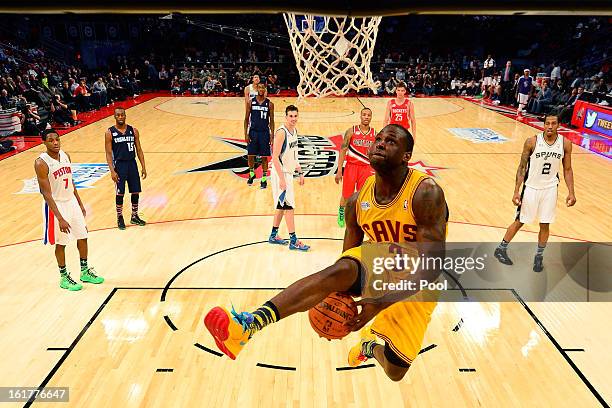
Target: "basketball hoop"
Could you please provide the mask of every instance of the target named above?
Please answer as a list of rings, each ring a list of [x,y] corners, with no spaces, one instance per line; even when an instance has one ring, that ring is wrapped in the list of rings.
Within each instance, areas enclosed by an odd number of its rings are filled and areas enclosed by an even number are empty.
[[[352,90],[370,89],[376,94],[379,83],[373,81],[370,66],[381,17],[328,17],[309,15],[297,15],[293,13],[283,13],[288,30],[290,40],[300,77],[300,81],[297,88],[299,97],[314,96],[320,97],[334,94],[343,96]]]

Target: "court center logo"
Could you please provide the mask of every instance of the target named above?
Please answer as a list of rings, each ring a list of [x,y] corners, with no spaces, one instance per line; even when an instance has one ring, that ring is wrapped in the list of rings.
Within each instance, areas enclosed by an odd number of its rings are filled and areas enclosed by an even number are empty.
[[[343,140],[343,135],[327,137],[312,135],[301,135],[298,139],[298,159],[306,178],[317,178],[335,174],[338,166],[339,151]],[[243,153],[230,158],[185,171],[187,173],[218,171],[230,171],[241,178],[248,179],[249,173],[247,151],[247,144],[244,139],[226,138],[216,138],[220,141],[243,151]],[[429,166],[419,160],[409,163],[408,167],[425,173],[432,177],[436,177],[435,170],[446,169],[443,167]],[[256,178],[262,177],[263,173],[260,159],[257,159],[255,165]],[[271,160],[268,167],[272,167]]]
[[[507,138],[491,129],[487,128],[448,128],[447,130],[454,134],[456,136],[462,139],[470,141],[474,143],[502,143],[508,140]]]
[[[108,165],[105,163],[71,163],[72,175],[75,186],[78,189],[82,189],[93,188],[94,184],[108,173],[109,173]],[[30,194],[39,193],[39,186],[36,177],[22,180],[24,184],[22,190],[14,194]]]

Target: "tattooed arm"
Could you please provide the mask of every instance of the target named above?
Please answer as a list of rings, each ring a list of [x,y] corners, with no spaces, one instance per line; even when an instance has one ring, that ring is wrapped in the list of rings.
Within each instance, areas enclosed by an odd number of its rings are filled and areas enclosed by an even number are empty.
[[[512,201],[517,206],[521,204],[521,199],[519,191],[521,186],[525,179],[529,159],[535,147],[536,136],[532,136],[525,141],[519,165],[517,171],[515,183],[515,188],[513,197]]]
[[[338,164],[337,171],[335,178],[335,183],[339,184],[343,176],[342,171],[343,165],[348,149],[353,131],[352,127],[345,131],[342,145],[339,154]]]

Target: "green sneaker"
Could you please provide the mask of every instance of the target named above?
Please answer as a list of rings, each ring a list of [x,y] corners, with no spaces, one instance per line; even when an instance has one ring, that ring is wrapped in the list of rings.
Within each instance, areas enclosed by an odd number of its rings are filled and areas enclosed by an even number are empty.
[[[67,274],[61,274],[60,284],[60,288],[69,290],[70,291],[78,291],[82,289],[82,285],[74,281],[69,274],[65,273]]]
[[[87,283],[99,284],[104,282],[104,278],[100,276],[97,276],[94,272],[94,268],[89,268],[86,270],[82,270],[80,280]]]
[[[344,212],[339,212],[338,214],[337,221],[338,225],[340,228],[344,228],[345,226],[345,221]]]

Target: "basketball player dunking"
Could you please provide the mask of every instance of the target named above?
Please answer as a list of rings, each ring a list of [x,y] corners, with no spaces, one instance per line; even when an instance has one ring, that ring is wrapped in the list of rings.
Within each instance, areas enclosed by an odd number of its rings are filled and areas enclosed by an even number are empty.
[[[538,219],[540,224],[538,239],[538,245],[534,259],[533,270],[540,273],[543,269],[543,253],[549,237],[549,225],[555,221],[559,178],[558,171],[562,162],[564,177],[569,193],[565,201],[568,207],[573,206],[576,202],[574,191],[573,172],[571,164],[572,143],[557,133],[559,124],[557,115],[546,115],[544,119],[544,133],[528,138],[525,142],[516,177],[515,189],[512,201],[518,207],[515,220],[508,228],[502,241],[493,254],[502,264],[513,265],[512,261],[507,254],[507,249],[510,241],[525,223],[530,223]],[[519,196],[519,190],[522,183],[524,188]]]
[[[82,285],[73,280],[66,268],[65,253],[65,246],[70,242],[71,238],[76,238],[79,253],[81,270],[80,281],[89,283],[100,284],[105,280],[101,277],[96,275],[93,268],[88,267],[87,259],[88,255],[87,232],[85,219],[86,211],[72,179],[72,174],[70,156],[60,149],[60,136],[55,130],[51,129],[43,131],[42,138],[46,151],[35,160],[35,169],[40,190],[44,199],[43,216],[45,221],[44,244],[55,245],[55,254],[60,273],[60,287],[72,291],[82,290]]]
[[[368,108],[364,107],[361,111],[360,118],[360,125],[351,127],[345,131],[343,143],[339,154],[338,169],[335,178],[336,183],[343,181],[337,222],[342,229],[345,225],[345,207],[347,199],[356,191],[360,190],[364,184],[367,178],[373,174],[373,170],[370,165],[367,153],[375,138],[375,131],[370,125],[372,117],[372,111]],[[343,164],[346,156],[346,165],[343,172]]]
[[[274,104],[265,96],[266,92],[266,86],[260,83],[257,88],[258,93],[256,97],[252,98],[250,104],[247,105],[244,123],[245,137],[247,144],[249,175],[247,185],[251,186],[255,178],[254,164],[256,155],[262,157],[262,166],[263,174],[260,185],[263,190],[267,187],[268,158],[271,154],[270,147],[271,137],[271,133],[274,129]]]
[[[406,97],[407,88],[404,82],[400,82],[396,87],[396,97],[388,101],[386,108],[383,124],[383,127],[389,124],[398,124],[409,130],[413,137],[413,140],[416,140],[416,123],[413,103]]]
[[[114,113],[116,124],[108,129],[105,134],[105,144],[106,158],[111,174],[112,179],[116,186],[116,208],[118,229],[123,230],[126,228],[122,213],[126,182],[127,182],[131,196],[132,211],[131,216],[131,224],[143,226],[147,223],[138,216],[139,195],[141,191],[141,186],[138,168],[135,157],[137,155],[142,168],[142,178],[145,179],[147,175],[144,156],[140,143],[139,134],[138,129],[126,124],[126,113],[124,108],[116,107]]]
[[[294,283],[252,313],[229,311],[221,307],[214,307],[205,317],[204,322],[220,350],[234,360],[253,335],[268,325],[296,313],[308,311],[334,291],[347,292],[354,296],[362,295],[362,281],[368,281],[372,274],[361,251],[365,234],[374,242],[435,242],[442,247],[445,240],[448,211],[442,189],[424,174],[408,168],[414,142],[409,132],[399,125],[389,125],[379,133],[368,153],[375,175],[369,178],[360,192],[349,199],[347,205],[347,228],[344,240],[344,254],[333,265]],[[363,328],[361,341],[349,351],[348,361],[351,366],[356,366],[370,358],[375,358],[381,365],[390,379],[398,381],[403,378],[419,351],[435,302],[398,302],[398,298],[368,302],[360,301],[361,310],[355,318],[346,324],[355,332],[376,316],[371,328]],[[374,333],[385,341],[385,345],[377,343]],[[402,293],[405,298],[417,292],[416,290]],[[394,232],[385,225],[395,225]]]
[[[295,203],[294,185],[293,181],[295,170],[299,175],[299,184],[304,185],[304,176],[297,156],[298,144],[298,138],[296,126],[298,119],[298,108],[292,104],[285,108],[286,115],[285,124],[275,132],[272,156],[272,166],[271,176],[273,197],[276,208],[274,216],[272,230],[268,240],[272,244],[289,245],[289,250],[307,251],[310,247],[298,240],[295,231],[294,211]],[[279,226],[284,216],[290,237],[289,242],[278,236]]]

